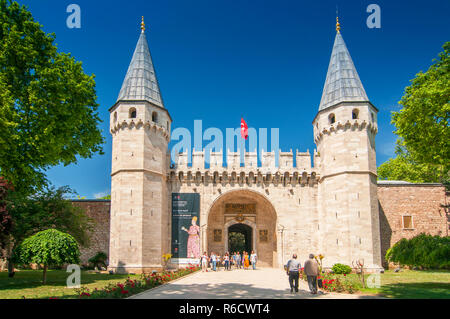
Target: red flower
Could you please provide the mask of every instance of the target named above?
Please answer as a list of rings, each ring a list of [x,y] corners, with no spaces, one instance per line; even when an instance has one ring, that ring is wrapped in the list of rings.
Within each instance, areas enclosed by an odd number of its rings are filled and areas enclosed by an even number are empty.
[[[346,274],[343,275],[346,276]]]
[[[128,292],[128,290],[123,290],[122,289],[121,294],[127,294]]]

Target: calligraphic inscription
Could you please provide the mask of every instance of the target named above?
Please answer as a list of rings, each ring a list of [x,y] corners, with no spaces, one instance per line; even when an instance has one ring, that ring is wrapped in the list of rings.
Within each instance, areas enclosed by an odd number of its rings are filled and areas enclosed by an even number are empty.
[[[268,230],[259,230],[260,240],[260,242],[268,242]]]
[[[222,230],[220,229],[214,229],[214,242],[221,242],[222,240]]]
[[[232,203],[228,203],[226,204],[225,205],[225,213],[234,213],[243,214],[256,213],[256,204],[246,204]]]

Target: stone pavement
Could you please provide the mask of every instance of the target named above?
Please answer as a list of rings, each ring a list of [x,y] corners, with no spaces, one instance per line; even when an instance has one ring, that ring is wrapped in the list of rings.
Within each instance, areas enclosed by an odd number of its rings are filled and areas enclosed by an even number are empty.
[[[299,280],[299,292],[291,295],[288,281],[288,277],[282,269],[266,268],[261,268],[256,270],[236,270],[226,271],[222,270],[215,272],[209,271],[196,273],[130,297],[134,299],[220,299],[237,298],[260,299],[282,299],[325,298],[342,299],[375,298],[372,296],[366,296],[358,294],[344,294],[330,293],[314,295],[310,295],[307,283],[303,280]]]

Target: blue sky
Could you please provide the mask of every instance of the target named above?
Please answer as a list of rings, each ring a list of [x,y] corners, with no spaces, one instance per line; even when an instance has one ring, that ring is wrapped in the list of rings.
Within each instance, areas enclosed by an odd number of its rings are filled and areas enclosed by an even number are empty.
[[[165,0],[96,1],[76,0],[24,0],[18,2],[26,5],[46,32],[54,32],[59,51],[72,53],[76,59],[82,61],[85,72],[96,76],[99,112],[103,122],[100,127],[107,141],[104,147],[105,155],[79,161],[76,165],[54,167],[47,172],[50,181],[57,186],[68,185],[89,199],[110,192],[111,144],[108,109],[115,103],[139,35],[140,16],[144,15],[147,27],[147,36],[165,105],[173,119],[173,128],[184,127],[192,130],[195,118],[203,120],[203,128],[216,127],[224,130],[228,127],[239,127],[242,115],[251,128],[280,128],[280,148],[284,151],[314,149],[312,122],[318,109],[335,34],[336,4],[339,8],[341,31],[369,98],[378,109],[377,164],[381,164],[394,154],[395,139],[394,128],[390,123],[390,112],[400,109],[397,104],[410,80],[420,71],[426,71],[441,50],[443,43],[450,40],[450,0],[406,1],[362,1],[336,0],[332,1],[268,0],[251,1],[247,0]],[[66,8],[71,2],[81,6],[81,29],[68,29]],[[366,24],[367,5],[377,3],[381,9],[381,29],[369,29]]]

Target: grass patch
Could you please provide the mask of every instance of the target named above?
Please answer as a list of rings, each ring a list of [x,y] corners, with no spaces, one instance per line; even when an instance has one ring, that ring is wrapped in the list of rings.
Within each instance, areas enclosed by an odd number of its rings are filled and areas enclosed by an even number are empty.
[[[396,274],[393,270],[390,270],[381,275],[381,288],[371,288],[361,289],[361,293],[374,294],[390,298],[409,299],[418,299],[423,298],[427,299],[431,298],[436,299],[450,299],[450,272],[443,270],[420,270],[416,271],[412,270],[402,270]],[[357,276],[353,274],[350,276]]]
[[[63,298],[79,298],[74,288],[66,288],[66,283],[67,277],[71,274],[61,270],[49,270],[47,274],[47,284],[42,286],[42,270],[22,270],[16,272],[14,278],[8,278],[8,272],[0,272],[0,299],[20,299],[24,297],[27,299],[34,299],[54,297]],[[124,282],[128,277],[131,279],[139,279],[141,275],[115,274],[102,274],[85,271],[81,271],[81,285],[92,290],[96,288],[100,289],[109,284],[115,284],[119,282]]]

